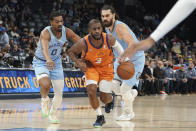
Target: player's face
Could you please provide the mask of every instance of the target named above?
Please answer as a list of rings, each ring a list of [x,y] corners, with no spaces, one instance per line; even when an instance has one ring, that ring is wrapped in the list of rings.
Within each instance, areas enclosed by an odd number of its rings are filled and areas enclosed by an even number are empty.
[[[101,13],[101,19],[104,26],[104,27],[108,27],[112,26],[113,22],[115,18],[115,14],[112,13],[110,9],[106,10],[102,10]]]
[[[52,27],[55,31],[60,32],[62,31],[63,19],[63,17],[61,16],[56,16],[58,17],[54,17],[53,20],[50,21]]]
[[[92,24],[89,30],[89,32],[94,39],[96,40],[100,40],[101,38],[102,28],[101,23],[96,23]]]

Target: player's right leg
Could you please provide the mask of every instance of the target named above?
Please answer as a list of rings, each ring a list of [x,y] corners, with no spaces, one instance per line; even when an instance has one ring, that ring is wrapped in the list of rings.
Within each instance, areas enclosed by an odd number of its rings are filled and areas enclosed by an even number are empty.
[[[44,72],[37,74],[39,73],[36,73],[36,75],[38,82],[40,86],[41,102],[41,112],[43,117],[48,117],[49,113],[49,108],[50,100],[48,96],[48,94],[50,90],[51,85],[51,81],[48,74],[46,72],[45,73],[43,69],[39,68],[35,69],[35,72],[39,72],[38,70],[42,70]]]
[[[47,117],[49,114],[49,106],[50,100],[48,96],[49,91],[51,86],[51,81],[49,75],[49,70],[48,70],[44,61],[38,60],[34,58],[33,62],[33,66],[35,71],[35,74],[38,82],[41,88],[40,87],[41,99],[41,112],[44,117]]]

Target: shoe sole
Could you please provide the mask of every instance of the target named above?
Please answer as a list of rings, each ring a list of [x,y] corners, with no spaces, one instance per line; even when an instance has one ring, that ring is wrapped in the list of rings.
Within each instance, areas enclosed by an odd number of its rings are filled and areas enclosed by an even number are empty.
[[[53,124],[60,124],[60,121],[54,121],[50,120],[50,123]]]
[[[135,116],[135,113],[133,116],[128,119],[129,118],[125,119],[121,119],[117,118],[116,121],[128,121],[132,120]]]
[[[60,121],[58,120],[56,121],[52,120],[49,118],[50,123],[53,124],[60,124]]]
[[[103,122],[105,123],[102,123],[102,125],[101,125],[99,126],[94,126],[93,124],[94,128],[101,128],[103,127],[101,126],[105,124],[107,122]]]

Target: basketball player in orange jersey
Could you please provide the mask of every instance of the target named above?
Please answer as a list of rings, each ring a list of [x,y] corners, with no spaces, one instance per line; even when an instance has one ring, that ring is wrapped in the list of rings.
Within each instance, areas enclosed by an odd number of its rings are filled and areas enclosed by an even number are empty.
[[[102,26],[100,21],[95,19],[93,19],[88,23],[88,28],[89,34],[86,36],[79,42],[73,45],[68,51],[70,57],[83,72],[85,72],[86,82],[86,89],[88,93],[90,104],[97,114],[97,119],[93,125],[95,127],[101,127],[105,123],[105,119],[103,114],[102,114],[98,99],[96,93],[97,93],[97,89],[99,86],[100,94],[100,100],[106,105],[105,109],[106,113],[109,113],[113,105],[112,104],[112,98],[111,94],[112,82],[114,76],[113,63],[113,55],[111,47],[118,53],[121,54],[123,53],[123,49],[113,36],[102,32]],[[81,53],[82,51],[82,61],[77,58],[77,55]]]
[[[156,29],[149,37],[144,40],[140,41],[138,44],[134,44],[134,46],[127,48],[123,54],[120,58],[120,59],[118,60],[123,61],[123,59],[127,57],[132,58],[134,54],[138,51],[145,50],[147,50],[153,46],[155,42],[159,41],[159,39],[163,37],[165,35],[177,25],[183,20],[187,17],[195,10],[196,6],[196,0],[178,0],[178,1],[174,6],[169,12],[167,15]]]

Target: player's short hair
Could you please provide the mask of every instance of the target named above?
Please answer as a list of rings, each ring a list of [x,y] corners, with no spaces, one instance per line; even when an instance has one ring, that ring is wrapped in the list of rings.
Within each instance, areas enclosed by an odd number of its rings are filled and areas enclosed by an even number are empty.
[[[94,19],[90,20],[90,22],[88,24],[88,29],[91,28],[92,25],[98,23],[102,24],[101,23],[100,20],[96,19]]]
[[[53,11],[50,13],[49,20],[53,20],[55,18],[53,17],[63,16],[61,15],[63,14],[58,11]]]
[[[103,10],[111,10],[111,13],[114,14],[115,12],[115,19],[119,19],[119,17],[116,11],[113,6],[109,5],[105,5],[101,8],[101,12]]]

